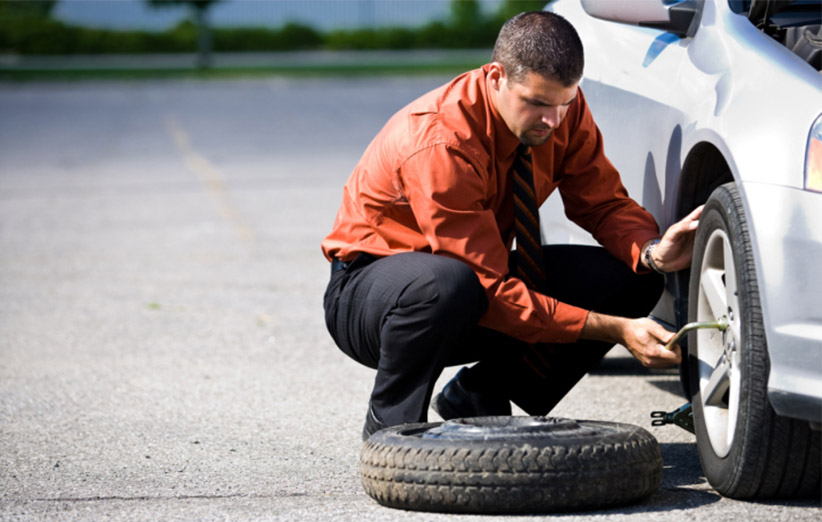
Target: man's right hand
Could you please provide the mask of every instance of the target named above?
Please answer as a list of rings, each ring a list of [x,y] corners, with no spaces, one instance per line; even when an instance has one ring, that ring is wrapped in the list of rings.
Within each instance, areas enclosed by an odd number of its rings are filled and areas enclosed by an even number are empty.
[[[579,338],[619,343],[626,347],[644,366],[652,368],[662,368],[681,363],[681,351],[678,345],[672,350],[665,349],[665,344],[675,335],[649,318],[631,319],[606,315],[590,312]]]

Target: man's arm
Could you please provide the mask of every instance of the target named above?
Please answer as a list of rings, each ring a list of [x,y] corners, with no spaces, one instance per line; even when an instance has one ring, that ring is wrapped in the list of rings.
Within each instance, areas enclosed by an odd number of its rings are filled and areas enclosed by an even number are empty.
[[[652,266],[648,263],[644,254],[641,258],[642,265],[649,269],[656,269],[662,272],[671,272],[680,270],[690,266],[695,233],[702,211],[703,205],[694,210],[687,216],[670,227],[660,241],[654,247],[650,254]],[[643,245],[642,252],[646,251],[653,241],[648,241]]]
[[[631,319],[606,315],[590,312],[579,338],[617,343],[624,346],[645,366],[654,368],[667,367],[681,362],[681,354],[679,346],[670,351],[663,346],[673,337],[674,333],[670,332],[654,321],[647,318]]]
[[[580,338],[618,343],[624,346],[646,367],[664,367],[681,362],[681,354],[679,346],[669,351],[664,346],[675,334],[670,332],[652,320],[646,318],[632,319],[611,316],[590,312],[581,333]],[[667,272],[684,269],[690,265],[695,232],[702,210],[700,206],[683,219],[671,226],[651,252],[651,262],[658,270]],[[642,255],[642,264],[649,269],[653,269]],[[650,241],[643,246],[643,253],[651,245]]]
[[[563,123],[567,141],[561,167],[554,175],[559,182],[558,189],[563,201],[565,212],[569,219],[590,233],[598,243],[604,247],[615,257],[622,260],[634,270],[643,271],[642,264],[643,245],[660,237],[659,227],[651,214],[630,197],[616,169],[605,155],[603,138],[586,103],[584,95],[580,89],[576,102]]]

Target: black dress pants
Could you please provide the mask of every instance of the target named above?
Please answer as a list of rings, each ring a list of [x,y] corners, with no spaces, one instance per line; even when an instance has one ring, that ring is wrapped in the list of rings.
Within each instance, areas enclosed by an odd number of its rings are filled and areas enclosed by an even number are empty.
[[[424,421],[435,382],[445,366],[477,362],[464,376],[470,388],[506,397],[531,415],[546,415],[561,399],[611,348],[613,344],[593,341],[533,345],[476,325],[488,307],[486,295],[475,273],[461,261],[439,255],[412,252],[377,258],[362,254],[346,268],[332,274],[324,299],[327,327],[339,348],[355,360],[377,371],[370,403],[378,419],[388,425]],[[547,293],[558,300],[597,312],[628,317],[645,317],[655,305],[662,291],[663,278],[656,274],[637,274],[602,248],[570,245],[544,246],[549,288]]]

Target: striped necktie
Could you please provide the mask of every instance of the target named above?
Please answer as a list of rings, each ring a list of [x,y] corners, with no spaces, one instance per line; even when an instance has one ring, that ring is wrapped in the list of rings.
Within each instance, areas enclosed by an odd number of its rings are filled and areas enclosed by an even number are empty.
[[[529,288],[540,291],[544,289],[546,284],[540,230],[539,216],[534,184],[530,148],[521,144],[518,149],[513,168],[514,174],[513,178],[514,208],[516,243],[516,267],[515,274],[526,283]]]

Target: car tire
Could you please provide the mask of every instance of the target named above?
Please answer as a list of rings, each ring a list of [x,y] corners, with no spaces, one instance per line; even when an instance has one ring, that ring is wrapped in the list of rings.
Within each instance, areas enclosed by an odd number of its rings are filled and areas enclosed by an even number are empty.
[[[714,191],[705,205],[696,234],[689,290],[689,322],[714,321],[725,315],[728,323],[728,330],[705,329],[692,332],[688,341],[688,366],[698,452],[707,481],[723,496],[740,499],[791,498],[820,495],[820,433],[810,429],[809,423],[777,416],[767,397],[769,360],[751,241],[740,195],[734,183],[726,183]]]
[[[362,483],[367,494],[384,506],[411,510],[462,513],[539,513],[616,505],[636,501],[652,493],[659,487],[662,471],[662,459],[658,443],[652,435],[640,427],[617,423],[536,417],[497,416],[450,420],[443,423],[406,424],[375,433],[364,444],[360,461]]]

